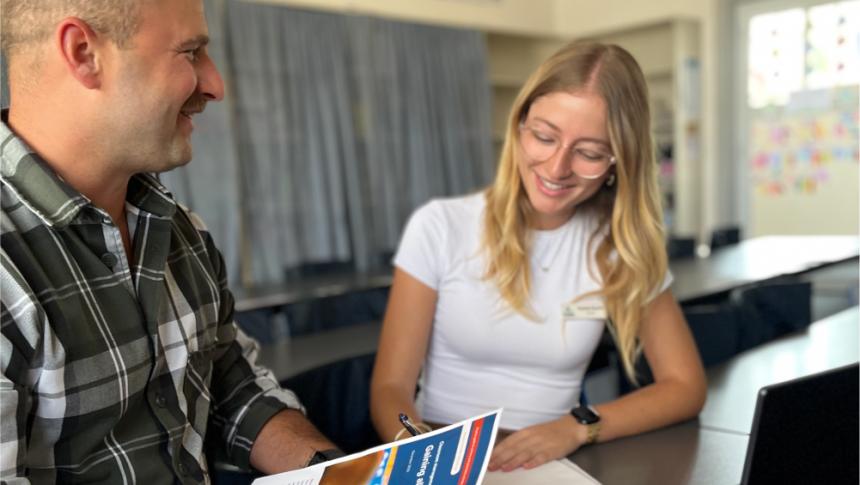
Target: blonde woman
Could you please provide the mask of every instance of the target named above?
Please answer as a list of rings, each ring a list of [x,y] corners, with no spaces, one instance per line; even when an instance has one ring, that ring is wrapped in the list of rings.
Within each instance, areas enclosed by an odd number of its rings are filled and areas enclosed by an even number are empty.
[[[420,423],[446,424],[503,406],[501,425],[507,434],[496,446],[489,467],[493,470],[530,468],[568,455],[584,445],[647,431],[696,416],[705,402],[706,384],[700,358],[676,300],[671,295],[650,131],[646,84],[640,67],[628,52],[616,46],[593,43],[571,43],[544,62],[525,84],[512,107],[495,182],[480,194],[432,201],[417,210],[406,226],[395,260],[394,278],[371,385],[371,415],[382,439],[393,440],[404,435],[397,415],[404,412]],[[634,363],[641,349],[651,366],[655,382],[617,399],[591,408],[579,405],[583,376],[606,324],[614,337],[627,375],[635,379]],[[423,376],[417,401],[414,394],[423,367]]]

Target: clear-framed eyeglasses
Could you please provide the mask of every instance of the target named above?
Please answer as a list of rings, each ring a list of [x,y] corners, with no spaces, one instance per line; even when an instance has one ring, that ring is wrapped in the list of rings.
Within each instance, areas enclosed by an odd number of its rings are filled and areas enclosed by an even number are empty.
[[[614,156],[606,153],[600,149],[598,144],[590,142],[582,142],[571,145],[562,142],[558,135],[547,129],[525,123],[521,123],[519,127],[520,135],[520,143],[526,156],[537,162],[543,162],[555,156],[562,149],[568,157],[568,151],[572,153],[572,162],[571,169],[578,177],[586,179],[596,179],[604,175],[617,160]]]

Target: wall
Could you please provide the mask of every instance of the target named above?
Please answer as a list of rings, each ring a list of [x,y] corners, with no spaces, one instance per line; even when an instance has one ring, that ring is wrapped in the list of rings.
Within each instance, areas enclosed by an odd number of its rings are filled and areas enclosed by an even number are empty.
[[[481,29],[489,32],[570,38],[602,34],[632,27],[664,22],[669,19],[683,17],[700,18],[707,0],[667,0],[648,2],[639,2],[626,0],[375,0],[245,0],[261,3],[269,3],[340,12],[373,15],[397,19]]]
[[[507,119],[511,107],[520,89],[529,74],[535,70],[542,61],[563,45],[566,41],[550,38],[535,38],[531,36],[517,36],[506,34],[491,33],[487,35],[488,61],[490,72],[489,78],[493,88],[493,140],[497,150],[504,138]]]
[[[826,185],[813,194],[792,191],[777,197],[754,195],[750,216],[750,236],[781,234],[832,234],[857,235],[860,212],[858,208],[858,165],[849,163],[834,163],[829,168],[829,178]]]
[[[616,32],[633,27],[660,23],[679,18],[703,19],[707,3],[713,0],[670,0],[648,1],[612,0],[555,0],[554,30],[560,35],[579,37]]]
[[[281,4],[296,7],[376,16],[409,21],[472,28],[487,31],[531,35],[541,34],[551,35],[557,0],[246,0],[261,3]]]

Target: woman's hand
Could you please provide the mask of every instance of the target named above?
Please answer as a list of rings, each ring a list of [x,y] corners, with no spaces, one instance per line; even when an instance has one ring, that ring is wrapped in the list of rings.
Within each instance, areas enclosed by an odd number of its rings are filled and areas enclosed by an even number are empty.
[[[585,441],[587,437],[587,431],[586,427],[576,422],[572,416],[565,416],[556,420],[525,428],[515,432],[505,438],[495,446],[489,465],[489,471],[501,470],[506,472],[521,467],[528,469],[534,468],[549,461],[558,459],[566,456],[578,449]]]

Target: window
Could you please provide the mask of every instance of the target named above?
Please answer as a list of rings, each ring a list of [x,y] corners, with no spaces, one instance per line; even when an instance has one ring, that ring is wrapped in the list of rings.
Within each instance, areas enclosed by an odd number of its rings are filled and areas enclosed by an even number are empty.
[[[831,3],[808,8],[795,8],[753,16],[750,20],[749,32],[747,99],[749,108],[756,109],[771,105],[782,106],[788,104],[792,93],[804,90],[820,89],[860,84],[860,0]]]

